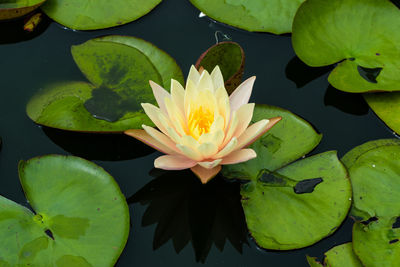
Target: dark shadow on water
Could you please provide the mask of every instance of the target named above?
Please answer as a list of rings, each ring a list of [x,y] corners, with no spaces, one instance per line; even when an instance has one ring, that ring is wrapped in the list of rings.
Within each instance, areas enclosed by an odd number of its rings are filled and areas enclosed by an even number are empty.
[[[310,82],[320,77],[329,72],[333,69],[333,66],[319,67],[311,67],[307,65],[303,62],[296,56],[290,60],[286,66],[285,73],[286,73],[286,77],[292,81],[296,84],[297,88],[301,88]]]
[[[325,92],[324,101],[325,106],[332,106],[346,113],[356,115],[366,115],[369,111],[369,107],[362,96],[362,94],[344,92],[336,89],[333,86],[329,85]]]
[[[8,21],[0,21],[0,44],[7,44],[16,43],[33,39],[41,34],[47,29],[51,22],[51,19],[46,16],[47,15],[42,14],[41,21],[33,31],[31,32],[24,30],[24,26],[27,18],[30,14],[19,19]]]
[[[142,218],[142,226],[157,224],[153,241],[153,250],[157,249],[171,239],[177,254],[191,241],[196,256],[196,260],[204,263],[213,243],[222,252],[227,239],[238,252],[242,253],[243,244],[248,244],[247,237],[247,229],[244,215],[240,200],[240,184],[236,182],[229,182],[218,176],[205,185],[201,184],[198,178],[189,170],[181,171],[171,171],[165,172],[156,170],[151,174],[157,177],[128,199],[128,204],[137,203],[148,206]]]
[[[129,136],[122,134],[106,134],[84,133],[61,130],[47,127],[42,127],[44,133],[57,145],[66,151],[74,155],[90,160],[115,161],[132,159],[148,155],[154,152],[155,150],[139,141]]]

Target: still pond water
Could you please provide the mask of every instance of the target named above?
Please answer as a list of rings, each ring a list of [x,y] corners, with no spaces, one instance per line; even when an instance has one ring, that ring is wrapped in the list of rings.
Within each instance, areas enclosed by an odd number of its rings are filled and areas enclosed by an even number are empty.
[[[80,44],[92,38],[110,34],[130,35],[142,38],[153,43],[176,59],[186,76],[190,67],[202,52],[215,43],[215,31],[221,31],[242,46],[246,55],[245,79],[256,74],[257,78],[250,102],[271,104],[288,109],[309,121],[324,137],[314,153],[336,150],[341,157],[350,149],[369,140],[394,137],[392,133],[368,108],[361,96],[342,93],[330,87],[327,81],[327,68],[310,69],[306,67],[295,57],[290,36],[279,36],[241,31],[198,17],[199,13],[188,1],[166,0],[149,14],[135,22],[120,27],[104,30],[85,32],[77,32],[65,29],[56,23],[43,23],[35,36],[19,35],[12,23],[0,23],[0,86],[2,94],[0,98],[0,135],[4,143],[0,155],[0,194],[19,203],[27,205],[18,179],[17,166],[19,160],[47,154],[73,154],[93,161],[101,166],[115,178],[128,200],[131,214],[131,230],[128,243],[116,266],[120,267],[131,266],[236,266],[240,267],[271,266],[308,266],[305,254],[319,257],[331,247],[351,240],[352,219],[347,219],[335,234],[308,248],[286,252],[267,251],[258,248],[247,235],[239,198],[239,185],[216,179],[206,186],[201,186],[190,172],[166,173],[153,170],[153,161],[159,154],[127,136],[109,136],[71,133],[37,126],[25,115],[25,106],[31,96],[48,83],[70,80],[86,80],[73,62],[70,52],[71,45]]]

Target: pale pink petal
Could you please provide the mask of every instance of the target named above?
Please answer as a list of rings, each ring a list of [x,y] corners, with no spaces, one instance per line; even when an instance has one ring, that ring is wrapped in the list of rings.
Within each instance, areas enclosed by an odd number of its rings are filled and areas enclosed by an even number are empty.
[[[211,91],[212,92],[214,92],[214,87],[212,79],[209,73],[205,70],[201,73],[199,81],[197,85],[198,90],[203,90],[207,89]]]
[[[238,122],[236,128],[233,135],[235,137],[239,137],[248,127],[251,121],[253,114],[255,104],[253,103],[249,103],[251,104],[246,104],[241,106],[236,112]]]
[[[230,141],[225,147],[212,157],[214,159],[220,158],[224,157],[236,149],[237,145],[238,142],[236,137],[233,137]]]
[[[166,97],[167,98],[170,98],[170,94],[162,87],[156,83],[150,80],[149,82],[151,87],[153,91],[153,93],[158,105],[162,111],[166,114],[167,114],[167,112],[164,101]]]
[[[224,157],[221,163],[222,165],[233,164],[244,162],[254,158],[257,156],[254,150],[252,149],[239,149],[241,150],[237,150],[229,154],[228,156]]]
[[[222,160],[223,159],[217,159],[213,161],[206,161],[198,162],[199,165],[207,169],[209,169],[213,168],[218,165],[219,165]]]
[[[232,112],[239,109],[242,105],[247,104],[250,98],[252,92],[252,88],[254,84],[256,77],[254,76],[252,77],[251,77],[245,81],[235,89],[235,90],[230,96],[230,104],[231,110]]]
[[[166,107],[169,119],[172,125],[175,129],[177,133],[181,136],[185,135],[185,131],[184,127],[186,127],[186,121],[183,116],[183,115],[178,107],[179,106],[174,105],[173,101],[171,99],[167,98],[166,100],[165,98],[165,107]]]
[[[165,155],[158,157],[154,162],[154,167],[157,168],[167,170],[180,170],[190,168],[196,165],[198,163],[197,162],[180,155]]]
[[[212,143],[204,143],[199,145],[198,150],[200,152],[204,159],[207,159],[211,157],[217,153],[218,151],[218,146]]]
[[[215,67],[211,73],[211,76],[214,86],[215,89],[219,88],[224,87],[224,81],[222,73],[218,65]]]
[[[157,150],[165,154],[177,154],[173,149],[163,144],[152,137],[146,132],[142,130],[131,129],[124,132],[124,133],[137,139]]]
[[[165,134],[167,134],[167,131],[165,126],[167,122],[164,120],[163,120],[161,116],[163,116],[165,117],[160,109],[152,104],[148,103],[143,103],[141,104],[146,114],[150,119],[157,127],[160,130]]]
[[[177,81],[173,79],[171,79],[171,96],[173,101],[181,111],[182,114],[185,114],[184,107],[184,101],[185,91],[181,84]]]
[[[176,147],[176,143],[174,142],[168,137],[164,134],[153,128],[145,125],[142,125],[142,128],[152,137],[156,140],[168,147],[175,151],[177,153],[179,153],[179,151]]]
[[[221,165],[217,165],[217,166],[211,169],[209,169],[199,166],[201,165],[197,165],[191,168],[191,169],[196,176],[200,179],[203,184],[207,183],[208,181],[218,174],[221,169]]]
[[[199,151],[195,150],[192,148],[191,147],[179,144],[176,144],[177,148],[179,149],[181,153],[187,157],[196,161],[201,161],[203,158]]]
[[[192,65],[189,72],[187,79],[187,82],[192,81],[196,86],[200,78],[200,75],[196,68]],[[189,84],[186,84],[186,88],[187,86]]]
[[[222,147],[224,147],[232,138],[237,127],[239,120],[238,122],[237,113],[235,110],[231,115],[231,118],[228,127],[226,131],[225,138],[222,144]]]
[[[281,117],[277,117],[267,120],[262,120],[255,123],[248,127],[244,132],[238,139],[238,143],[237,147],[238,149],[249,146],[259,138],[272,127],[281,120]]]

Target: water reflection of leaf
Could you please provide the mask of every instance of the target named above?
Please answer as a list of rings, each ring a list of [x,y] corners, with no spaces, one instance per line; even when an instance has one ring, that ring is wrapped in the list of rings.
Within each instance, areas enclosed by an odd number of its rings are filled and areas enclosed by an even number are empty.
[[[346,113],[356,115],[364,115],[368,113],[369,109],[368,105],[360,94],[349,93],[337,90],[333,86],[329,85],[325,92],[324,101],[325,106],[332,106]]]
[[[297,88],[301,88],[310,82],[324,75],[329,72],[333,68],[332,66],[318,67],[311,67],[307,65],[303,62],[296,56],[290,60],[286,66],[285,72],[287,78],[296,83]]]
[[[171,239],[177,254],[191,241],[197,260],[204,263],[213,243],[222,252],[227,239],[240,254],[243,244],[247,242],[247,229],[240,199],[240,184],[223,180],[221,177],[217,177],[204,185],[189,171],[163,173],[149,183],[128,199],[128,204],[139,202],[143,205],[149,205],[142,218],[142,225],[146,226],[157,223],[152,248],[157,249]]]
[[[155,151],[146,145],[125,135],[119,134],[104,134],[86,133],[67,131],[47,127],[43,127],[44,133],[56,144],[71,154],[82,157],[89,160],[97,160],[114,161],[131,159],[145,156]]]

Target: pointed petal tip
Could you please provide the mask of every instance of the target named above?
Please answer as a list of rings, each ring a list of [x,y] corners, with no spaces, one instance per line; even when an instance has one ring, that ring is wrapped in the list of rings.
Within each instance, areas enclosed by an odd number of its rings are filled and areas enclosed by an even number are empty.
[[[202,184],[206,184],[208,182],[213,178],[219,173],[221,169],[221,165],[219,165],[211,169],[207,169],[200,166],[201,165],[197,165],[191,168],[191,169],[194,174],[199,178],[202,183]]]

